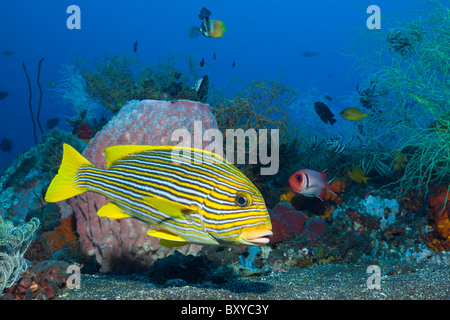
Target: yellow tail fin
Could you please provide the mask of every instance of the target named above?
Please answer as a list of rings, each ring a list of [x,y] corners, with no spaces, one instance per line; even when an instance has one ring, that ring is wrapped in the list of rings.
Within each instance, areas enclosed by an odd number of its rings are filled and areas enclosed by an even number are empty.
[[[63,144],[63,158],[57,175],[53,179],[46,193],[45,201],[50,202],[56,202],[67,199],[87,191],[87,189],[76,186],[75,179],[78,169],[83,165],[93,165],[76,150],[68,144]]]

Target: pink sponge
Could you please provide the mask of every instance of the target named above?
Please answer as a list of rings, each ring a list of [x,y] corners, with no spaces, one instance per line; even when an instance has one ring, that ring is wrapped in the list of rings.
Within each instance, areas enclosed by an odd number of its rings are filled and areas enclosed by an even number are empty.
[[[282,242],[285,238],[298,236],[302,234],[313,241],[316,241],[318,236],[319,236],[324,232],[327,225],[324,219],[316,216],[310,217],[308,218],[306,214],[300,211],[281,205],[276,205],[271,211],[269,208],[269,212],[271,219],[273,235],[270,241],[271,244]]]
[[[175,102],[165,101],[145,100],[143,101],[132,101],[123,107],[119,112],[89,143],[83,154],[94,165],[100,168],[105,168],[106,164],[104,149],[114,145],[177,145],[179,141],[171,142],[171,135],[174,130],[185,128],[190,132],[192,139],[192,145],[194,140],[201,141],[201,136],[205,130],[213,128],[217,129],[217,123],[209,105],[191,101],[181,100]],[[106,197],[92,192],[88,192],[71,199],[77,220],[77,232],[79,233],[82,250],[90,256],[94,256],[101,267],[101,272],[120,271],[139,271],[147,268],[157,259],[172,253],[175,249],[160,247],[159,239],[148,236],[146,232],[154,227],[134,219],[113,220],[103,217],[98,217],[96,213],[106,202]],[[177,249],[186,254],[196,254],[202,247],[198,245],[188,245]],[[208,145],[209,140],[199,144],[204,148]],[[194,121],[201,121],[195,123],[197,136],[194,136]]]

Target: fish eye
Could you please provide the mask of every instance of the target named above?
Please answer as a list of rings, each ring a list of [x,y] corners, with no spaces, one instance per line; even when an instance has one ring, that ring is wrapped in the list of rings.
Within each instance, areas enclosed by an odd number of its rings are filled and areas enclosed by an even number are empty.
[[[237,194],[235,200],[235,204],[240,207],[246,207],[250,204],[250,200],[248,196],[243,194]]]
[[[302,182],[302,177],[300,174],[296,176],[296,178],[298,182]]]

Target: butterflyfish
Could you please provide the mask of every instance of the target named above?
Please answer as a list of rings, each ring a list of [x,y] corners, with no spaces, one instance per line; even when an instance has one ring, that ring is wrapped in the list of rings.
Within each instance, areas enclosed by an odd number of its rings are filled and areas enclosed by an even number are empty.
[[[215,38],[222,37],[226,31],[226,27],[223,21],[214,19],[210,19],[206,20],[203,20],[200,26],[200,28],[196,27],[191,27],[189,31],[189,37],[194,38],[195,38],[200,34],[207,37]]]

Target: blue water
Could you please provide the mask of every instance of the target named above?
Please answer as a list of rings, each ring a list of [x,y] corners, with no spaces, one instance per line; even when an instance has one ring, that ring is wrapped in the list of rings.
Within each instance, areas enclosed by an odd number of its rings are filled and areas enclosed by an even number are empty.
[[[354,92],[356,83],[362,80],[359,74],[348,74],[355,60],[345,56],[341,52],[353,35],[366,28],[367,7],[373,3],[381,7],[382,16],[399,15],[413,6],[410,1],[341,1],[333,0],[311,1],[286,0],[276,1],[197,1],[174,0],[168,1],[145,0],[121,1],[48,1],[11,1],[1,0],[0,7],[0,90],[9,92],[9,97],[0,101],[0,139],[6,137],[13,140],[14,146],[10,153],[0,150],[0,170],[20,153],[34,145],[31,119],[28,108],[28,88],[21,61],[26,63],[33,87],[33,107],[36,114],[39,96],[36,80],[38,61],[44,56],[40,80],[44,91],[40,120],[44,127],[47,120],[57,116],[63,119],[71,114],[71,108],[46,87],[48,80],[59,82],[61,66],[73,62],[76,55],[88,61],[103,57],[107,51],[111,56],[121,54],[133,55],[133,43],[138,40],[138,56],[142,64],[155,63],[161,58],[170,54],[193,55],[199,62],[204,56],[206,65],[203,71],[209,74],[213,85],[221,86],[234,77],[249,80],[258,78],[269,79],[279,75],[287,79],[291,87],[303,91],[314,83],[332,96],[342,96]],[[188,38],[187,31],[191,26],[200,26],[198,15],[204,5],[212,12],[212,18],[223,20],[228,28],[224,37],[213,39],[204,37]],[[69,30],[66,25],[68,5],[77,4],[81,10],[81,30]],[[310,49],[321,53],[308,59],[302,56],[303,52]],[[70,127],[62,120],[57,127],[70,131]],[[14,51],[15,55],[7,56],[2,53],[6,50]],[[230,68],[234,59],[237,67]],[[213,61],[213,53],[218,57]],[[314,112],[312,108],[306,112]]]

